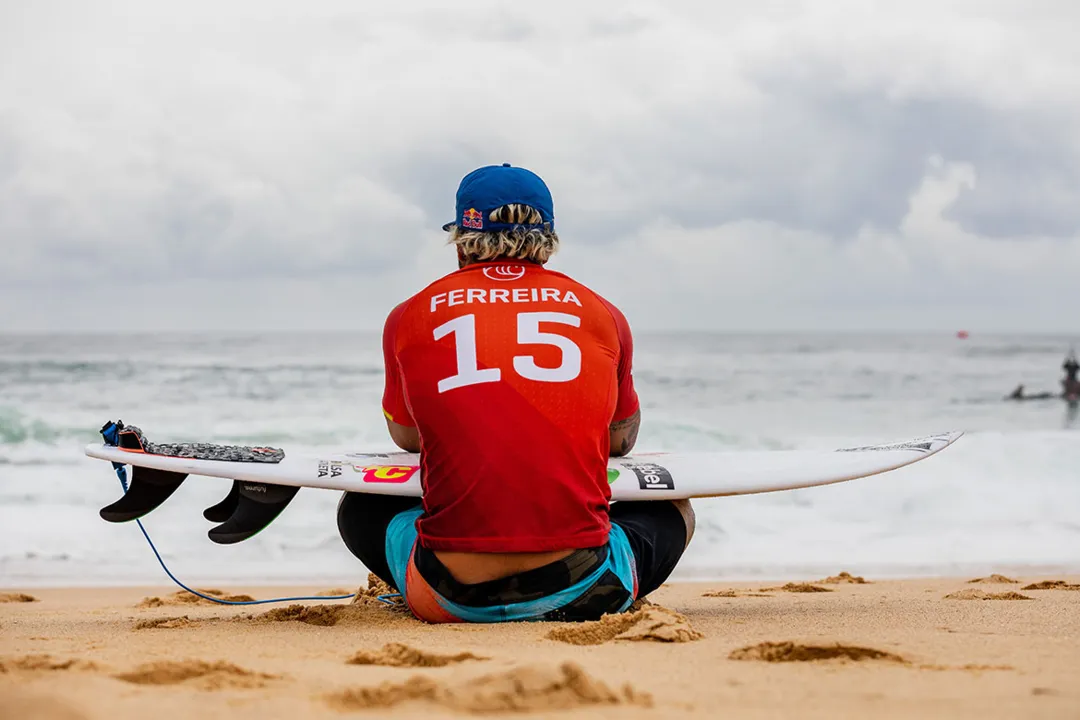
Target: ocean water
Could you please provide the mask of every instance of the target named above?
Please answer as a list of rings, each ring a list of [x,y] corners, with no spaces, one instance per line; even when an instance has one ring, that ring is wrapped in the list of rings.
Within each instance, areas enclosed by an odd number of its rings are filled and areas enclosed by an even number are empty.
[[[696,501],[698,532],[675,576],[683,578],[798,578],[845,570],[881,577],[1003,571],[1080,571],[1080,420],[1062,400],[1006,403],[1001,398],[1022,381],[1030,391],[1057,390],[1067,337],[1011,336],[956,338],[946,336],[638,334],[634,377],[644,405],[639,451],[826,448],[899,439],[956,428],[968,432],[955,446],[917,465],[871,478],[815,489]],[[278,445],[289,451],[390,449],[379,405],[383,380],[379,338],[373,334],[290,335],[0,336],[0,586],[160,583],[167,581],[136,525],[102,522],[97,511],[122,493],[109,465],[85,458],[81,451],[105,421],[118,418],[143,428],[151,439]],[[366,573],[342,545],[335,528],[336,492],[304,490],[271,526],[248,542],[223,547],[210,542],[200,510],[224,497],[229,482],[195,477],[143,522],[176,575],[193,583],[360,583]]]

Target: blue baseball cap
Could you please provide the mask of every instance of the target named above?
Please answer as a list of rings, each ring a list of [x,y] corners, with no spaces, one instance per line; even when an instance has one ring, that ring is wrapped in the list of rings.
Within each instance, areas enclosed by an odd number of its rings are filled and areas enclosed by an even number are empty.
[[[469,230],[491,232],[518,227],[528,229],[550,229],[554,224],[553,204],[550,191],[542,179],[533,172],[505,164],[482,167],[471,172],[462,179],[456,195],[456,219],[442,226],[446,232],[456,225]],[[515,225],[510,223],[494,223],[489,220],[490,213],[497,208],[512,204],[522,204],[537,210],[542,217],[543,223]]]

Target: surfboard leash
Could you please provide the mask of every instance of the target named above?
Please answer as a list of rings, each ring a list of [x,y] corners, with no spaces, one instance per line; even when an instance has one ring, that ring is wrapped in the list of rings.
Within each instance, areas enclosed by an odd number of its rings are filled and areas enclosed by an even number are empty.
[[[159,564],[169,578],[182,589],[198,597],[223,605],[255,605],[303,601],[350,600],[355,595],[303,596],[244,601],[226,600],[208,595],[190,587],[178,579],[167,566],[140,519],[136,519],[136,524],[153,552]],[[100,430],[106,445],[118,447],[119,431],[122,425],[110,421]],[[124,463],[111,462],[125,494],[128,492],[127,470]],[[395,605],[391,598],[400,597],[400,594],[378,595],[377,600],[389,605]]]

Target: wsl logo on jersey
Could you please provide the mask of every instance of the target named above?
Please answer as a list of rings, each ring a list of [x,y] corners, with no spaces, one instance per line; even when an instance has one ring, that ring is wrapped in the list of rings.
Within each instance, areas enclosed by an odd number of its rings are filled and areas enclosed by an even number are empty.
[[[519,265],[497,265],[499,266],[485,267],[482,273],[489,279],[498,281],[507,282],[518,280],[525,276],[525,266]]]

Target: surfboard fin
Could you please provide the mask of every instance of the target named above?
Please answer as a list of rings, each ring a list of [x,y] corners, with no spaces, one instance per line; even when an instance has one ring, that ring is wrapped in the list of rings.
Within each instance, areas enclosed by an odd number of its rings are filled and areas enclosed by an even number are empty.
[[[104,520],[115,523],[126,522],[140,518],[157,508],[171,496],[186,478],[186,474],[143,467],[133,467],[129,489],[119,500],[101,509],[99,513]]]
[[[239,495],[240,481],[233,480],[230,491],[222,501],[204,510],[203,515],[206,520],[217,523],[224,523],[233,515],[237,508],[239,501]]]
[[[234,544],[250,538],[262,530],[280,514],[298,492],[299,487],[240,481],[234,481],[237,488],[236,506],[228,520],[208,531],[208,536],[213,542],[221,544]],[[208,510],[216,510],[229,500],[228,496],[224,502]]]

